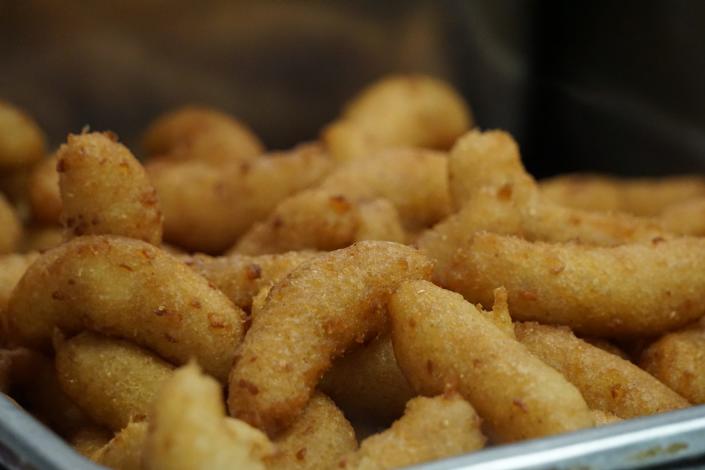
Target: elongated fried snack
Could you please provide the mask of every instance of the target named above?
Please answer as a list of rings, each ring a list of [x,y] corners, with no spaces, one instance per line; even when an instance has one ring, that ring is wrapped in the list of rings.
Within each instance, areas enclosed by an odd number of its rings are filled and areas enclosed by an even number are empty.
[[[302,410],[320,379],[336,358],[357,342],[361,343],[381,332],[387,323],[385,305],[390,294],[403,280],[428,278],[432,265],[413,248],[394,243],[369,241],[323,255],[299,267],[272,288],[267,297],[264,307],[254,315],[252,325],[238,351],[230,378],[228,405],[232,415],[249,422],[272,436],[286,428]]]
[[[184,262],[211,282],[238,306],[249,312],[253,297],[264,287],[278,282],[285,277],[298,266],[318,256],[318,252],[310,251],[292,251],[284,253],[271,255],[252,256],[236,254],[220,257],[214,257],[200,254],[182,258]]]
[[[118,143],[113,133],[95,133],[70,135],[66,143],[57,151],[59,179],[62,203],[62,220],[70,236],[110,234],[137,238],[156,245],[161,244],[162,228],[162,216],[155,189],[149,181],[144,169],[127,148]]]
[[[112,339],[89,332],[84,332],[72,338],[55,344],[57,375],[62,389],[92,420],[117,432],[133,421],[145,421],[162,384],[173,374],[173,367],[146,350],[126,341]]]
[[[155,404],[145,444],[143,465],[146,470],[176,470],[262,469],[266,468],[263,460],[272,453],[272,445],[264,434],[241,421],[225,417],[220,385],[212,379],[201,374],[197,366],[191,364],[176,371],[163,387]]]
[[[28,270],[13,292],[4,316],[4,337],[8,340],[39,348],[48,348],[55,327],[70,335],[86,329],[111,336],[130,340],[155,352],[172,363],[183,364],[191,358],[199,360],[207,372],[222,380],[226,378],[235,349],[243,334],[244,312],[235,306],[218,290],[180,261],[152,245],[138,240],[111,236],[86,236],[76,238],[42,255]]]
[[[370,421],[385,422],[398,418],[402,414],[407,402],[415,395],[396,362],[390,336],[386,334],[375,339],[369,344],[352,351],[335,361],[320,383],[319,388],[330,396],[343,410],[348,416],[363,417]]]
[[[154,161],[145,166],[157,191],[164,216],[164,240],[188,249],[218,254],[227,249],[255,222],[265,218],[282,200],[299,191],[315,184],[331,169],[332,163],[319,147],[314,145],[304,145],[287,152],[276,154],[240,164],[218,167],[199,161],[182,162]]]
[[[456,393],[452,392],[434,398],[420,397],[412,399],[408,404],[404,415],[386,431],[369,437],[362,442],[359,450],[347,456],[341,460],[340,468],[377,470],[398,468],[482,449],[485,443],[485,438],[480,429],[480,419],[474,409]]]
[[[286,470],[290,469],[311,470],[335,468],[340,458],[349,452],[356,450],[357,444],[354,430],[343,414],[329,398],[320,393],[316,393],[308,403],[301,414],[283,434],[275,442],[277,451],[271,458],[267,459],[267,469],[272,470],[279,469]]]
[[[90,458],[96,452],[110,442],[113,437],[113,433],[104,427],[93,424],[90,424],[74,433],[68,440],[75,451],[86,457]]]
[[[129,423],[129,424],[89,457],[97,463],[114,470],[140,470],[145,442],[148,430],[148,424],[144,422]]]
[[[59,175],[57,169],[58,156],[53,155],[43,160],[33,167],[29,176],[27,184],[27,188],[28,196],[33,217],[38,222],[46,224],[59,224],[62,208],[62,202],[59,184]]]
[[[507,289],[512,317],[517,320],[566,325],[577,333],[605,337],[623,337],[656,335],[685,325],[705,315],[705,275],[701,268],[705,261],[705,239],[687,237],[610,247],[598,247],[573,244],[551,244],[527,241],[514,237],[479,232],[458,248],[443,279],[437,279],[443,286],[460,293],[470,301],[491,305],[493,288],[503,286]]]
[[[533,355],[522,345],[497,327],[478,310],[459,295],[424,281],[403,283],[389,301],[394,351],[401,369],[415,390],[425,395],[439,394],[448,389],[455,389],[469,401],[485,421],[490,438],[496,442],[507,442],[565,432],[592,426],[593,421],[588,407],[578,390],[560,374]]]
[[[379,200],[366,203],[357,203],[337,193],[326,190],[313,189],[301,192],[281,202],[265,221],[256,224],[240,239],[230,252],[252,255],[258,255],[296,250],[315,250],[328,251],[345,247],[369,237],[382,240],[403,243],[406,237],[394,208],[389,202],[380,204]],[[379,225],[380,209],[387,216],[384,225]],[[372,204],[367,210],[363,207]]]
[[[197,159],[218,163],[248,160],[263,153],[263,146],[255,134],[241,122],[222,112],[205,107],[192,105],[175,109],[160,116],[150,125],[143,138],[143,146],[148,155],[157,155],[180,159]]]
[[[45,152],[45,137],[35,122],[21,110],[6,102],[0,100],[0,168],[7,169],[14,169],[29,166],[43,157]]]
[[[700,197],[673,204],[666,207],[656,219],[663,228],[673,233],[696,236],[705,236],[705,197]]]
[[[335,158],[341,161],[364,157],[380,148],[404,146],[448,149],[458,137],[472,126],[472,118],[467,105],[459,94],[444,82],[423,75],[400,75],[384,78],[362,90],[345,108],[340,119],[324,130],[322,138]]]
[[[0,316],[2,314],[7,305],[13,290],[30,265],[40,256],[36,253],[29,253],[27,254],[10,254],[0,256]]]
[[[678,331],[667,334],[648,346],[642,354],[640,366],[661,381],[686,398],[692,403],[697,404],[705,403],[705,345],[705,328],[699,324]]]
[[[414,231],[429,227],[438,222],[450,213],[450,195],[448,187],[447,157],[443,153],[420,149],[390,149],[377,152],[374,158],[355,160],[340,166],[321,183],[320,188],[336,192],[352,200],[382,198],[387,199],[394,204],[406,229]]]
[[[22,225],[14,209],[1,193],[0,196],[0,254],[10,253],[17,250],[22,234]]]
[[[591,408],[609,412],[621,418],[629,418],[659,413],[690,406],[686,400],[634,364],[615,355],[611,354],[575,337],[569,329],[533,323],[516,323],[515,328],[517,339],[534,354],[549,365],[562,373],[564,377],[578,388]]]

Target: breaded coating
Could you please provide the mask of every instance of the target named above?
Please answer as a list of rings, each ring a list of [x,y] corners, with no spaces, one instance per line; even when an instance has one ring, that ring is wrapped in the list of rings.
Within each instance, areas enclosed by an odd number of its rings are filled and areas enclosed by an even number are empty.
[[[113,437],[113,433],[104,427],[93,424],[90,424],[85,427],[75,432],[68,440],[69,444],[73,447],[75,451],[84,456],[90,458],[96,452],[111,441]]]
[[[0,255],[16,251],[20,243],[23,231],[21,222],[14,208],[0,192]]]
[[[197,161],[180,162],[154,161],[145,166],[157,191],[164,216],[164,237],[166,241],[189,250],[218,254],[231,247],[240,236],[255,222],[266,218],[279,202],[293,194],[315,184],[327,174],[332,167],[331,161],[318,145],[302,145],[290,151],[259,158],[253,161],[219,167]]]
[[[671,232],[684,235],[699,236],[705,236],[705,196],[676,203],[666,207],[660,215],[656,219],[663,228]]]
[[[76,238],[43,254],[30,268],[14,290],[3,318],[3,333],[7,340],[33,347],[48,349],[55,327],[70,335],[86,329],[110,336],[129,340],[151,350],[172,363],[181,364],[195,357],[207,372],[223,381],[227,376],[235,349],[243,335],[244,313],[217,289],[179,260],[152,245],[138,240],[111,236],[85,236]]]
[[[340,468],[364,470],[379,470],[399,468],[479,450],[484,446],[486,440],[480,429],[481,420],[471,405],[454,392],[432,398],[422,397],[414,398],[408,403],[404,415],[387,430],[367,438],[361,444],[359,450],[343,458],[340,463]]]
[[[230,161],[244,161],[262,154],[264,150],[262,144],[254,133],[243,123],[221,111],[201,106],[187,105],[165,113],[155,119],[145,132],[143,139],[143,147],[148,155],[157,155],[180,159],[194,159],[219,163]]]
[[[32,215],[35,221],[46,224],[59,224],[62,210],[62,202],[59,184],[59,175],[57,169],[58,158],[55,154],[39,162],[32,169],[27,184],[28,197],[31,209]]]
[[[618,417],[611,413],[599,410],[592,409],[591,413],[595,422],[596,427],[614,423],[622,421],[622,419]]]
[[[687,237],[611,247],[599,247],[574,244],[552,244],[526,241],[519,238],[480,232],[458,247],[441,285],[462,294],[468,300],[490,306],[494,287],[503,286],[507,289],[512,318],[516,320],[566,325],[579,334],[603,337],[626,337],[655,335],[684,326],[705,314],[705,273],[701,268],[705,261],[705,239]]]
[[[694,404],[705,404],[705,328],[701,323],[672,333],[668,333],[647,347],[642,354],[640,365],[644,369]]]
[[[380,423],[388,422],[401,416],[407,403],[415,394],[397,364],[389,334],[384,334],[368,344],[352,351],[337,359],[321,381],[319,388],[330,396],[347,415]]]
[[[532,323],[515,323],[516,338],[539,358],[558,371],[579,389],[585,400],[591,408],[611,413],[623,419],[655,414],[690,406],[687,401],[643,370],[630,362],[594,346],[574,336],[570,329]]]
[[[359,224],[355,233],[354,241],[376,240],[385,241],[390,241],[403,244],[407,242],[408,236],[403,227],[401,219],[395,206],[388,199],[373,199],[375,200],[362,201],[357,204],[359,219]]]
[[[14,169],[29,166],[44,156],[46,146],[44,134],[31,117],[18,108],[4,101],[0,101],[0,169]]]
[[[269,255],[254,256],[235,254],[219,257],[215,257],[199,254],[181,258],[185,263],[208,280],[220,290],[236,305],[246,311],[250,310],[253,298],[264,287],[278,282],[285,277],[298,266],[316,257],[319,253],[312,251],[292,251],[284,253]]]
[[[146,350],[126,341],[112,339],[89,332],[84,332],[65,341],[55,341],[56,355],[55,359],[58,379],[63,390],[92,420],[116,432],[119,431],[132,421],[145,421],[162,384],[173,374],[173,366]]]
[[[424,75],[398,75],[386,77],[365,88],[347,104],[340,119],[324,130],[322,137],[334,157],[338,160],[343,161],[366,157],[377,149],[403,146],[448,149],[455,140],[473,125],[470,110],[458,92],[445,82]]]
[[[491,440],[497,443],[510,442],[571,431],[592,426],[593,422],[590,411],[579,391],[560,374],[533,355],[520,343],[510,337],[461,296],[424,281],[403,283],[389,301],[394,351],[399,365],[414,389],[423,395],[432,395],[455,389],[472,404],[484,421]]]
[[[158,246],[161,242],[163,219],[155,189],[151,184],[144,169],[127,148],[120,144],[114,134],[93,132],[79,135],[69,135],[66,143],[61,146],[57,153],[60,192],[63,206],[61,220],[67,230],[68,237],[86,235],[117,235],[140,239]]]
[[[13,290],[24,274],[29,266],[39,257],[39,254],[34,252],[25,254],[9,254],[0,256],[0,316],[3,314]]]
[[[451,204],[448,183],[447,157],[443,153],[420,149],[406,148],[404,149],[389,149],[377,152],[374,158],[355,160],[341,165],[321,183],[320,188],[336,192],[352,200],[382,198],[389,200],[396,208],[405,228],[412,231],[430,227],[451,213]]]
[[[222,390],[217,382],[201,373],[196,365],[190,364],[176,371],[163,387],[155,403],[144,448],[143,469],[148,470],[218,470],[222,469],[265,470],[264,459],[272,454],[273,446],[262,432],[241,421],[226,417],[222,399]]]
[[[322,470],[335,468],[340,458],[344,455],[357,449],[357,442],[353,428],[343,414],[329,398],[320,393],[316,393],[311,398],[301,414],[292,424],[275,442],[277,452],[266,461],[268,470]]]
[[[405,280],[428,278],[432,267],[429,261],[414,249],[397,243],[368,241],[357,243],[348,248],[328,253],[300,266],[270,290],[263,308],[254,315],[251,327],[237,352],[234,366],[231,372],[228,403],[231,414],[263,430],[272,436],[284,430],[297,417],[308,401],[321,377],[330,368],[332,361],[355,344],[364,342],[382,332],[387,324],[386,302],[398,285]]]
[[[114,470],[141,470],[145,442],[148,431],[148,424],[145,422],[130,423],[109,441],[90,456],[92,460],[99,464]]]

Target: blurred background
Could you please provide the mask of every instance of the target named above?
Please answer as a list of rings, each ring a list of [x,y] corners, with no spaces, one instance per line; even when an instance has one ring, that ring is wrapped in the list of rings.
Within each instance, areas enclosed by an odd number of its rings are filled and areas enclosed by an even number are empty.
[[[316,137],[321,127],[336,116],[345,102],[370,81],[392,72],[422,72],[453,82],[470,103],[480,128],[506,128],[519,140],[529,170],[538,176],[585,170],[631,175],[652,175],[705,170],[705,2],[694,0],[646,1],[575,1],[485,0],[325,2],[321,1],[125,0],[115,2],[40,0],[0,0],[0,97],[24,107],[41,123],[54,147],[87,124],[95,130],[111,129],[137,151],[140,133],[159,112],[184,103],[207,104],[223,109],[248,123],[270,148],[285,148]]]

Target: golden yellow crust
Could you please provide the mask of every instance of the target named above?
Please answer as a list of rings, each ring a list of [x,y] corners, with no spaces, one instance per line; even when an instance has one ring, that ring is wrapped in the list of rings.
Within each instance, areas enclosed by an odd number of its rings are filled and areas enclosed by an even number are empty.
[[[0,254],[13,253],[11,252],[16,251],[20,243],[23,231],[21,222],[13,207],[1,193],[0,195]]]
[[[39,162],[32,169],[27,184],[28,197],[33,217],[36,221],[45,224],[59,224],[62,208],[62,202],[59,184],[59,175],[57,171],[57,165],[58,157],[53,155]]]
[[[29,166],[43,157],[45,153],[45,139],[44,135],[36,123],[26,114],[18,108],[4,101],[0,101],[0,168],[7,169]]]
[[[105,444],[90,455],[90,458],[97,463],[114,470],[141,470],[144,445],[149,425],[145,422],[139,422],[137,423],[130,423]]]

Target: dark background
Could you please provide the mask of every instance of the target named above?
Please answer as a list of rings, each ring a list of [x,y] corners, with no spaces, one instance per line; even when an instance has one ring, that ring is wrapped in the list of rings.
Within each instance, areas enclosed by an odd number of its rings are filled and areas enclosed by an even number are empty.
[[[562,1],[496,0],[379,2],[267,1],[256,2],[161,0],[86,1],[0,0],[0,97],[24,106],[45,128],[54,146],[87,124],[96,130],[111,129],[137,151],[140,132],[156,114],[176,105],[193,102],[211,105],[227,110],[250,124],[270,148],[283,148],[316,136],[321,127],[335,117],[345,100],[370,81],[390,72],[424,72],[450,80],[468,99],[481,128],[506,128],[519,139],[528,168],[539,177],[566,171],[586,170],[638,175],[687,172],[705,169],[705,3],[697,0],[647,1]]]

